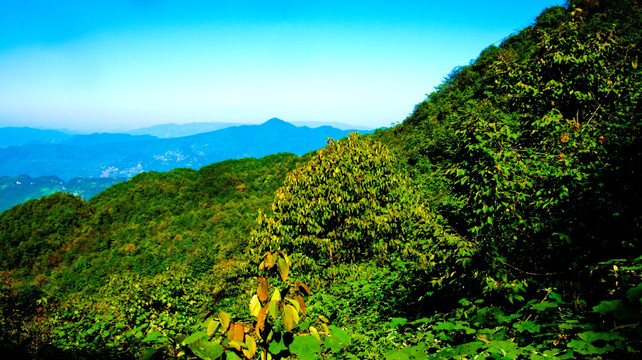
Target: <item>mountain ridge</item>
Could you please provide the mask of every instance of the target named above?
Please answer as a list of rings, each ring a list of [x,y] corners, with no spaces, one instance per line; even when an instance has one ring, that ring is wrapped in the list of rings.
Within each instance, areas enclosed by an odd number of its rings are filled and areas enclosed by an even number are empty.
[[[54,175],[64,180],[78,177],[85,178],[127,178],[144,171],[166,171],[179,167],[184,167],[196,169],[222,160],[249,157],[262,157],[273,153],[288,152],[300,155],[324,146],[328,138],[340,139],[350,132],[330,127],[309,128],[296,126],[277,118],[273,118],[259,125],[239,125],[203,133],[173,138],[160,138],[149,135],[140,135],[105,133],[97,133],[86,135],[76,135],[55,143],[41,143],[13,146],[0,149],[0,175],[13,176],[24,174],[34,177]]]

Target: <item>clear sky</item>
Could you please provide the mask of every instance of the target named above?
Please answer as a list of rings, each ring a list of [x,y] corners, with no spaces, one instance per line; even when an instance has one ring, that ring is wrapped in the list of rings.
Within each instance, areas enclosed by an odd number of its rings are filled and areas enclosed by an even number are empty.
[[[437,1],[372,0],[368,1],[281,1],[99,0],[0,0],[0,126],[25,126],[93,131],[125,130],[163,123],[182,123],[206,121],[261,123],[274,116],[289,121],[334,121],[363,126],[378,127],[401,121],[457,66],[466,65],[486,47],[531,24],[544,8],[565,3],[559,0]]]

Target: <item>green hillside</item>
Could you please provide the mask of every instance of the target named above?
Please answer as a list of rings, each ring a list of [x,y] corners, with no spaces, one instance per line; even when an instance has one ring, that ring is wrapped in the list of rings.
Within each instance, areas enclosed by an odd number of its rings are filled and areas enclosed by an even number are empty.
[[[642,350],[642,201],[641,84],[642,3],[635,1],[571,1],[569,6],[546,9],[533,25],[487,49],[469,66],[457,68],[401,125],[370,135],[353,135],[303,157],[286,154],[217,163],[198,170],[179,169],[164,173],[144,173],[109,188],[87,202],[64,193],[30,201],[0,214],[0,341],[3,350],[16,358],[247,359],[576,359],[638,359]]]

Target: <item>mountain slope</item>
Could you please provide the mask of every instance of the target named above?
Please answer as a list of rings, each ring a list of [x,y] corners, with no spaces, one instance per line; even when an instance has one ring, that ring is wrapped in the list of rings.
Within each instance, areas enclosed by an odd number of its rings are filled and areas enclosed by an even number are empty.
[[[50,144],[59,143],[72,137],[73,136],[64,132],[56,130],[43,130],[24,127],[6,127],[4,128],[0,128],[0,148],[4,148],[14,146],[18,146],[34,144]]]

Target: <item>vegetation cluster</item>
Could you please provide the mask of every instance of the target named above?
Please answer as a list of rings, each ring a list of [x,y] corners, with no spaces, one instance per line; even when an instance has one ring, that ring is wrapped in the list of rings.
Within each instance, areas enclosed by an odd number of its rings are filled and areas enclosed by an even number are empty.
[[[285,154],[213,164],[198,171],[183,169],[162,173],[145,173],[109,188],[87,202],[71,195],[55,194],[0,213],[0,339],[4,351],[31,358],[234,359],[571,359],[638,359],[642,350],[642,255],[639,242],[642,234],[642,167],[641,44],[642,4],[636,0],[573,0],[567,6],[547,8],[531,26],[484,50],[476,61],[455,70],[401,125],[369,135],[352,135],[302,157]]]

